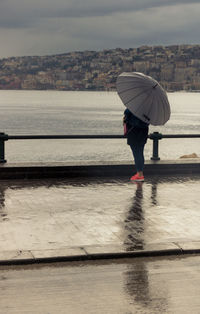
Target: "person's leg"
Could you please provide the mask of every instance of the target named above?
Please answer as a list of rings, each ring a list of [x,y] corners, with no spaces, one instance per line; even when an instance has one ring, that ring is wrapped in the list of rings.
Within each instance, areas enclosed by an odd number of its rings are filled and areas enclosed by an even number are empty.
[[[139,176],[143,176],[144,162],[144,145],[146,144],[142,144],[140,145],[136,145],[130,146],[132,151],[135,163],[136,170]]]

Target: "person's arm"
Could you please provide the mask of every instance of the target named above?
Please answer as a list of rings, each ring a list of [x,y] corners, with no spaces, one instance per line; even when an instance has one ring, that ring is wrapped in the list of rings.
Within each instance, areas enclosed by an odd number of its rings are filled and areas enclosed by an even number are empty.
[[[127,123],[130,118],[130,111],[127,109],[125,109],[123,119],[123,124]]]

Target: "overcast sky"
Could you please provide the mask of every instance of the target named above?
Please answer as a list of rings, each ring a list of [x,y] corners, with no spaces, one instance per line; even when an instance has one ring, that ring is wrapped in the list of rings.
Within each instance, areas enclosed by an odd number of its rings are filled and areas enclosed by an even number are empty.
[[[120,47],[125,48],[137,47],[143,45],[150,45],[193,44],[200,44],[200,1],[187,0],[0,0],[0,58],[12,56],[37,55],[58,54],[72,51],[97,50],[107,49]]]

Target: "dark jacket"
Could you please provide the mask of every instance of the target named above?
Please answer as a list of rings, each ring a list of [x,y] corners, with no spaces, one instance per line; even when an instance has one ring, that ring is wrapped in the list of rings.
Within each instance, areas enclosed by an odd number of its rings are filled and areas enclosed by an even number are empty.
[[[149,125],[138,118],[134,115],[132,113],[129,109],[126,109],[124,112],[124,122],[126,123],[127,127],[127,144],[130,145],[144,145],[146,142],[148,137]]]

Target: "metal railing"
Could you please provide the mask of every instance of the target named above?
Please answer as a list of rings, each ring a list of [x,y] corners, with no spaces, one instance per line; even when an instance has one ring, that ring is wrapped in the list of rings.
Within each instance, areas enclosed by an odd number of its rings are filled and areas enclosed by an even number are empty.
[[[9,135],[4,133],[0,133],[0,163],[4,163],[6,162],[5,155],[5,142],[9,140],[27,140],[38,139],[36,140],[45,139],[123,139],[127,138],[123,135]],[[160,160],[159,153],[159,141],[164,138],[200,138],[200,134],[173,134],[165,135],[158,132],[154,132],[152,133],[147,137],[153,141],[153,147],[151,160],[157,161]]]

